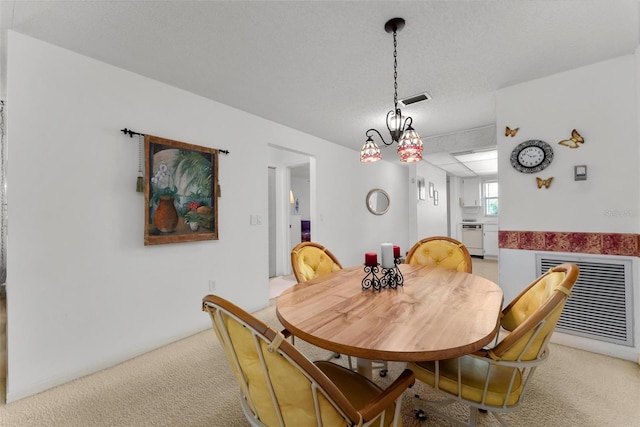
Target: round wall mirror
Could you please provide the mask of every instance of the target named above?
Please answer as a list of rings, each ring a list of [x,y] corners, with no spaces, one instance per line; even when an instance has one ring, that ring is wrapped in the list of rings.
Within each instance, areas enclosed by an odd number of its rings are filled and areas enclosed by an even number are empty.
[[[366,200],[366,204],[369,211],[373,214],[378,215],[382,215],[388,211],[390,204],[390,198],[387,192],[381,189],[372,189],[367,195]]]

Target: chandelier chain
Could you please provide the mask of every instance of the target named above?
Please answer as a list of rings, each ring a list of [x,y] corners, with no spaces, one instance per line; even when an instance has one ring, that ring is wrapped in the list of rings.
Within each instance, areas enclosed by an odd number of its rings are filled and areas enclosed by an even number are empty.
[[[398,107],[398,101],[397,90],[398,86],[397,81],[397,30],[393,30],[394,50],[394,54],[393,52],[394,60],[394,113],[397,111]]]

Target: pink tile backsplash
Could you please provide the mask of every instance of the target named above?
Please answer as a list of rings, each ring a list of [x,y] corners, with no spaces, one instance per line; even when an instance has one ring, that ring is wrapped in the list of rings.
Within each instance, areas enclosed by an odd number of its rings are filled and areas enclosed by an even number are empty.
[[[540,251],[567,252],[614,255],[627,256],[640,256],[639,244],[640,238],[639,234],[605,233],[561,232],[527,231],[517,231],[499,230],[499,247],[506,249],[535,250]]]

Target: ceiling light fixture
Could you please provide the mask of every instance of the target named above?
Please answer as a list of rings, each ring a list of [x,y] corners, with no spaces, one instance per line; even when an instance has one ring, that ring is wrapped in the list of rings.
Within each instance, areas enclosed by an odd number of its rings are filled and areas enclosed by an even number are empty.
[[[417,162],[422,160],[423,143],[419,135],[412,127],[412,117],[403,117],[400,108],[398,107],[397,84],[397,32],[401,30],[405,24],[405,20],[401,18],[394,18],[386,22],[385,27],[385,32],[393,34],[394,46],[394,109],[387,113],[386,123],[391,137],[391,142],[387,143],[378,130],[372,128],[366,131],[367,139],[361,151],[360,161],[366,163],[380,161],[382,157],[379,146],[372,140],[373,132],[377,133],[381,140],[386,145],[391,145],[396,142],[398,143],[398,153],[402,162]]]

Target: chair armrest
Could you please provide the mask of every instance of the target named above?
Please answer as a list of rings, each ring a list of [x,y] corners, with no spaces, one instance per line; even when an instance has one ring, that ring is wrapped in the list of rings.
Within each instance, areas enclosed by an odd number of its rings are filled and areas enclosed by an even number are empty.
[[[415,377],[413,372],[406,368],[397,379],[379,395],[373,400],[369,402],[362,408],[357,411],[362,415],[364,421],[367,421],[375,417],[387,408],[403,394],[406,389],[415,383]]]

